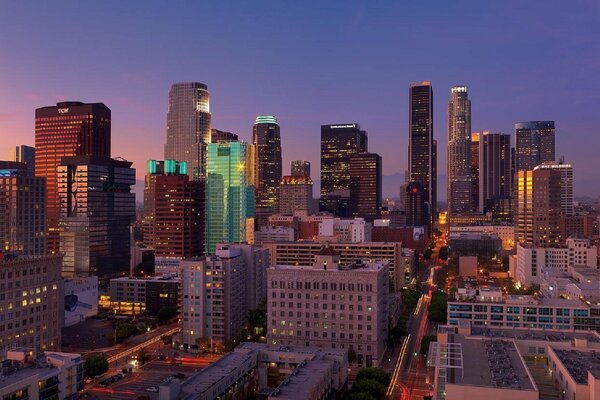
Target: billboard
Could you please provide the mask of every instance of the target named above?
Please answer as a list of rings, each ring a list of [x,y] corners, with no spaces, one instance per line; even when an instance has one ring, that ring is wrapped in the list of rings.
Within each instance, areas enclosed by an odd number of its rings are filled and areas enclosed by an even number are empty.
[[[86,277],[84,278],[78,278],[66,279],[64,284],[65,296],[64,302],[65,306],[65,327],[71,326],[83,321],[92,316],[97,315],[98,311],[98,277]]]
[[[413,240],[418,241],[420,241],[424,239],[425,237],[425,227],[414,227],[413,230]]]

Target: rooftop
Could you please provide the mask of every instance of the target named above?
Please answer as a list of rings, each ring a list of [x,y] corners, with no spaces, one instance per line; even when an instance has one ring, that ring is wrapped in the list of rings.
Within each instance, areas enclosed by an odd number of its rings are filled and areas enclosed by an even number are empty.
[[[460,335],[449,335],[448,342],[461,344],[462,349],[463,367],[462,371],[454,369],[449,370],[447,378],[448,384],[467,385],[525,390],[537,390],[529,375],[523,361],[513,341],[503,340],[490,340],[470,339]]]
[[[479,327],[471,326],[471,336],[479,336],[493,338],[501,338],[521,340],[536,340],[554,342],[569,342],[575,339],[583,339],[589,342],[600,343],[600,336],[594,331],[555,331],[528,329],[523,329],[488,327]]]
[[[556,349],[552,349],[565,367],[571,376],[576,382],[578,384],[588,384],[588,376],[587,372],[590,371],[594,376],[598,376],[600,373],[600,353],[593,350],[591,351],[568,350]]]

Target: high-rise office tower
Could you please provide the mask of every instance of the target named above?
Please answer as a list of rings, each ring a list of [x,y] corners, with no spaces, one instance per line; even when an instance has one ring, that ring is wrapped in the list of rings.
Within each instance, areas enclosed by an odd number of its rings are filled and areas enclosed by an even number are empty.
[[[271,116],[258,116],[253,127],[253,142],[255,154],[254,166],[255,170],[255,217],[259,226],[264,226],[267,222],[268,216],[276,213],[277,203],[277,190],[282,177],[282,160],[280,128],[275,117]]]
[[[574,214],[573,178],[573,168],[571,164],[564,163],[561,159],[561,161],[546,161],[534,168],[534,170],[540,170],[547,169],[559,171],[561,178],[560,183],[561,197],[561,214],[567,216],[573,216]]]
[[[481,147],[480,156],[480,171],[479,184],[480,190],[479,197],[479,202],[484,209],[489,207],[493,203],[492,199],[508,198],[512,196],[511,157],[511,139],[509,134],[483,132],[479,141]],[[487,209],[484,211],[492,211]]]
[[[188,175],[188,166],[186,162],[178,162],[174,160],[167,160],[161,161],[149,160],[147,164],[147,173],[145,178],[144,201],[144,216],[143,225],[145,245],[153,249],[156,258],[179,259],[202,256],[204,252],[204,222],[205,182],[198,180],[191,180]]]
[[[528,122],[520,122],[515,124],[515,158],[515,171],[530,170],[543,162],[555,160],[555,126],[554,121],[530,121]]]
[[[307,176],[284,176],[280,182],[278,204],[278,213],[284,215],[292,215],[297,211],[302,211],[308,214],[312,214],[312,205],[313,181]]]
[[[296,177],[301,177],[301,176],[310,178],[311,174],[311,164],[309,161],[299,160],[294,160],[292,161],[291,162],[291,176]]]
[[[234,141],[238,141],[238,135],[230,132],[218,130],[219,129],[211,129],[211,143],[228,142]]]
[[[169,103],[167,115],[167,138],[164,150],[164,159],[182,161],[187,163],[189,177],[194,180],[206,179],[206,145],[211,142],[211,116],[209,104],[209,94],[207,85],[197,82],[174,83],[169,90]]]
[[[132,162],[96,156],[63,157],[57,171],[58,191],[60,202],[60,251],[63,255],[63,276],[97,276],[101,279],[107,279],[128,273],[130,268],[130,239],[131,225],[135,220],[135,194],[131,190],[135,182],[135,169],[131,168]]]
[[[561,240],[560,229],[561,201],[561,171],[547,168],[539,168],[532,171],[517,171],[516,176],[516,182],[515,239],[518,244],[530,244],[540,247],[553,247],[560,244]]]
[[[46,239],[47,235],[46,218],[46,178],[30,175],[29,166],[21,162],[0,161],[0,250],[27,255],[44,255],[46,251]]]
[[[473,208],[472,201],[471,160],[471,103],[468,97],[467,86],[455,86],[451,88],[451,95],[448,106],[448,212],[451,214],[461,214],[471,212]]]
[[[205,249],[207,254],[214,254],[217,243],[246,242],[248,230],[253,230],[252,220],[254,216],[254,146],[241,142],[230,142],[228,143],[209,144],[207,148],[207,177],[205,211]]]
[[[418,182],[411,182],[406,185],[405,203],[406,219],[406,225],[411,226],[421,226],[428,225],[430,220],[429,211],[427,204],[428,201],[427,196],[427,192],[424,188],[422,183]]]
[[[434,145],[433,134],[433,92],[431,83],[427,81],[417,83],[411,84],[409,90],[409,155],[408,159],[409,181],[414,182],[419,182],[423,184],[423,189],[427,191],[427,202],[433,213],[437,207],[437,193],[436,166],[437,150]]]
[[[110,157],[111,139],[111,110],[102,103],[85,104],[80,102],[63,102],[56,105],[36,109],[35,116],[35,175],[46,178],[46,192],[48,239],[48,252],[57,253],[59,249],[59,233],[58,228],[60,209],[57,181],[57,170],[62,157],[79,156],[93,156]]]
[[[480,189],[479,185],[480,167],[479,161],[480,155],[480,140],[481,132],[475,132],[471,134],[471,163],[472,203],[474,211],[483,212],[483,206],[480,201],[479,198]]]
[[[24,145],[20,145],[15,147],[12,154],[12,161],[19,162],[26,164],[26,168],[28,176],[35,176],[35,148],[30,146]]]
[[[347,124],[321,125],[321,177],[320,210],[331,212],[341,217],[346,217],[350,215],[348,206],[350,195],[350,185],[349,162],[352,155],[368,151],[368,141],[367,132],[362,130],[357,123]]]
[[[350,184],[350,211],[352,216],[357,217],[361,217],[368,221],[380,218],[380,213],[382,198],[382,159],[378,154],[372,153],[360,153],[351,156],[349,164]]]

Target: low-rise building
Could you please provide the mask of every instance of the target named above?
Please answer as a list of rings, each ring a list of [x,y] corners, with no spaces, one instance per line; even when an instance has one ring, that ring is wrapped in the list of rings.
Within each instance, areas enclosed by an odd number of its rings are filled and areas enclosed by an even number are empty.
[[[514,237],[514,226],[511,224],[504,224],[500,225],[484,225],[464,226],[460,225],[456,226],[450,226],[449,231],[450,234],[459,233],[475,233],[498,236],[501,240],[502,244],[502,249],[506,251],[514,250],[515,246]]]
[[[180,301],[181,285],[181,279],[175,275],[162,275],[162,276],[147,278],[126,277],[110,279],[110,307],[116,314],[125,315],[140,315],[157,316],[159,310],[164,307],[168,307],[178,309]]]
[[[254,232],[254,236],[255,244],[259,245],[264,242],[277,241],[275,242],[284,241],[292,242],[297,239],[296,232],[293,228],[284,226],[272,226],[268,225],[266,226],[261,226],[259,230]]]
[[[12,372],[3,376],[0,382],[0,399],[49,399],[74,400],[79,398],[79,394],[84,386],[84,373],[83,366],[84,362],[79,354],[44,351],[35,358],[33,351],[21,349],[9,351],[3,366]]]
[[[357,262],[346,264],[340,261],[340,254],[331,247],[325,247],[315,255],[312,266],[276,265],[267,271],[267,341],[272,344],[288,346],[313,346],[329,349],[344,349],[356,355],[356,363],[361,366],[377,366],[381,362],[388,334],[389,300],[389,282],[388,263],[379,261],[371,263]]]
[[[272,400],[322,400],[333,398],[345,390],[347,382],[348,356],[345,350],[322,349],[310,347],[273,346],[265,344],[243,343],[214,363],[191,376],[183,382],[173,381],[160,386],[159,395],[161,400],[213,400],[225,398],[247,398],[251,396]]]
[[[372,223],[367,222],[362,218],[347,219],[333,218],[331,219],[326,219],[319,223],[319,237],[332,241],[348,243],[354,243],[371,242],[371,237]]]

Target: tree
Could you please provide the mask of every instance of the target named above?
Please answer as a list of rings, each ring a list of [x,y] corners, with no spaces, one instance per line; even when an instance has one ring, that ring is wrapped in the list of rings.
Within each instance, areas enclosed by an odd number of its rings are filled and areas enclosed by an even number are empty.
[[[365,392],[369,394],[376,399],[380,399],[385,392],[385,386],[379,382],[375,380],[371,379],[366,379],[360,380],[354,382],[352,386],[352,392],[355,393],[361,392]]]
[[[433,253],[432,249],[428,248],[424,253],[424,259],[426,260],[430,260]]]
[[[356,381],[363,380],[371,379],[376,381],[384,385],[384,386],[388,386],[390,382],[390,374],[381,368],[371,367],[360,369],[357,375]]]
[[[108,370],[109,366],[108,360],[104,356],[98,355],[99,356],[94,356],[87,358],[84,365],[85,375],[87,377],[94,377],[100,375],[104,373]]]
[[[160,323],[165,323],[170,320],[178,316],[178,310],[174,307],[163,307],[158,311],[157,316],[157,318]]]
[[[439,258],[443,260],[443,261],[447,261],[448,259],[448,246],[444,246],[440,248],[439,254]]]
[[[436,335],[432,335],[430,336],[424,336],[422,339],[420,349],[420,353],[423,355],[428,355],[429,345],[431,342],[435,342],[437,341],[437,337]]]
[[[345,398],[348,400],[377,400],[377,399],[367,392],[352,392]]]
[[[201,337],[196,339],[196,343],[200,350],[205,351],[209,349],[211,344],[211,343],[209,339],[204,337]]]

